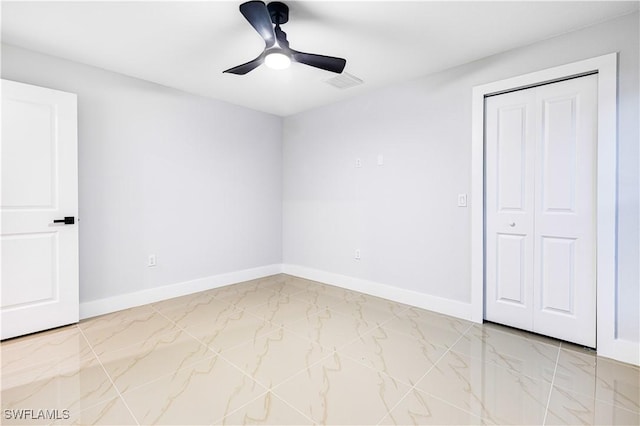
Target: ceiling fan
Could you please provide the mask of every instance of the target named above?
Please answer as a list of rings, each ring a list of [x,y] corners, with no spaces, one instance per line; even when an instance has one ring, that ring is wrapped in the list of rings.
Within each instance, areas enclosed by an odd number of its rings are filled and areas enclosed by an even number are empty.
[[[275,69],[286,69],[292,61],[304,64],[336,73],[341,73],[346,65],[346,59],[302,52],[291,49],[285,33],[279,26],[288,22],[289,7],[282,2],[272,2],[267,5],[261,1],[250,1],[241,4],[239,8],[241,13],[265,41],[265,49],[258,57],[244,64],[222,71],[226,73],[243,75],[263,64]]]

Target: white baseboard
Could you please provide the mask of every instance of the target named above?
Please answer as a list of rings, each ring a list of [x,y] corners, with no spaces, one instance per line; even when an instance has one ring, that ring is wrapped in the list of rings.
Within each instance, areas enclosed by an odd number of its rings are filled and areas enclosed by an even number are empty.
[[[84,319],[142,305],[211,289],[281,273],[282,269],[282,264],[275,264],[201,278],[193,280],[145,290],[110,297],[86,302],[80,303],[80,319]]]
[[[472,304],[443,298],[371,281],[351,277],[296,265],[284,264],[281,271],[286,274],[341,287],[347,289],[398,302],[447,315],[471,321]]]
[[[467,320],[471,320],[471,305],[469,304],[370,281],[295,265],[274,264],[261,267],[227,273],[164,286],[81,303],[80,308],[80,320],[117,311],[160,301],[241,282],[277,274],[283,273],[320,282],[371,295]]]

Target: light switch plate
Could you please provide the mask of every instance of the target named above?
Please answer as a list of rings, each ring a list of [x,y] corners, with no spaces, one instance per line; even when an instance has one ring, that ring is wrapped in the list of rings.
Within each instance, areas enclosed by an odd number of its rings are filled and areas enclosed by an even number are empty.
[[[458,206],[461,207],[467,207],[467,194],[458,194]]]

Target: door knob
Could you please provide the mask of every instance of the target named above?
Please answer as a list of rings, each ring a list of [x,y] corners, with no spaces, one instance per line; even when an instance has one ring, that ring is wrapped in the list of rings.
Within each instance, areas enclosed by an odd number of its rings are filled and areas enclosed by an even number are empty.
[[[75,223],[75,219],[72,215],[71,217],[64,217],[64,219],[58,219],[53,221],[53,223],[64,223],[65,225],[69,224],[73,224]]]
[[[515,225],[515,222],[512,222],[508,225],[511,227],[515,227],[516,223]]]

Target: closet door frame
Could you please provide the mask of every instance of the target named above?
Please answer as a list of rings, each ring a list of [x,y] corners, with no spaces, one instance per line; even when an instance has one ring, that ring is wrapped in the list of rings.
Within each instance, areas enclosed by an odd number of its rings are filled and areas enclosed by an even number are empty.
[[[630,363],[638,363],[638,347],[636,343],[618,339],[616,335],[616,245],[617,179],[617,52],[474,87],[472,94],[472,134],[471,215],[471,320],[482,324],[484,316],[485,241],[484,234],[485,211],[484,200],[484,118],[485,114],[484,107],[486,96],[527,88],[589,74],[598,73],[598,112],[596,198],[596,244],[597,344],[597,354]]]

